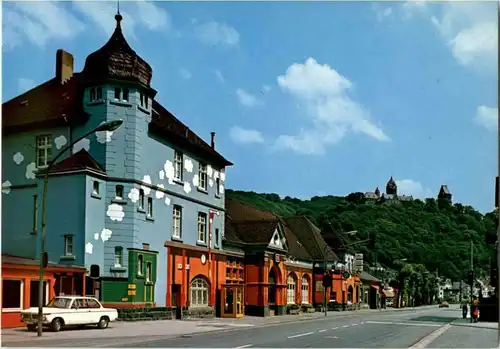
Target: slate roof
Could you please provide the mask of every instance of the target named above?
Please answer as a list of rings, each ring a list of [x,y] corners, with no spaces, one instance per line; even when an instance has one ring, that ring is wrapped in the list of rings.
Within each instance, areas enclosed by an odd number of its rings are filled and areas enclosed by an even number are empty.
[[[62,84],[54,78],[45,82],[22,94],[2,104],[2,134],[4,135],[40,127],[50,127],[67,125],[67,123],[84,122],[88,119],[88,115],[84,113],[82,106],[82,97],[80,85],[81,73],[75,73],[72,77]]]
[[[58,163],[53,166],[50,172],[57,172],[64,171],[79,170],[88,169],[100,172],[105,174],[105,170],[102,167],[85,149],[81,149],[81,150]]]
[[[290,255],[298,259],[311,261],[314,260],[323,259],[323,251],[326,245],[318,228],[313,225],[306,217],[298,217],[282,218],[270,212],[258,209],[250,205],[234,199],[226,197],[225,210],[226,208],[225,236],[228,241],[245,244],[262,244],[268,245],[276,228],[281,227],[287,241],[287,248]],[[337,259],[335,255],[331,249],[327,249],[329,252],[329,259]]]
[[[40,264],[39,260],[37,260],[30,258],[16,256],[8,254],[2,254],[2,259],[1,261],[2,265],[14,265],[35,266],[39,266]],[[85,267],[72,265],[63,264],[59,264],[54,262],[49,261],[48,267],[67,268],[74,269],[81,269],[83,272],[86,268]]]
[[[309,253],[314,260],[324,260],[324,253],[326,250],[327,260],[338,260],[337,256],[324,240],[321,234],[321,230],[316,226],[305,216],[298,216],[292,217],[283,218],[283,220],[287,226],[294,234]]]
[[[360,279],[363,281],[379,281],[378,279],[365,271],[362,271],[360,275]]]

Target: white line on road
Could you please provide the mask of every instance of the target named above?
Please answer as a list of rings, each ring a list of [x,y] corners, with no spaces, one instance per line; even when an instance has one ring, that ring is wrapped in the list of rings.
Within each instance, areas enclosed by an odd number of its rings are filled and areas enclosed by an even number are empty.
[[[320,333],[328,331],[325,329],[320,330],[318,332]]]
[[[435,327],[439,327],[442,325],[437,324],[433,324],[418,322],[413,323],[407,322],[398,322],[380,321],[366,321],[366,323],[373,324],[378,324],[393,325],[412,326],[420,326]]]
[[[363,322],[359,323],[362,325],[365,323]]]
[[[240,346],[233,349],[240,349],[247,348],[252,346],[252,344],[248,344],[246,345]]]
[[[289,339],[296,338],[300,337],[315,334],[312,332],[307,332],[309,333],[305,333],[291,336],[287,337]]]
[[[327,336],[324,338],[333,339],[338,339],[338,337],[336,336]]]
[[[427,336],[423,338],[418,342],[413,345],[413,346],[409,347],[409,349],[419,349],[426,348],[440,336],[445,332],[451,327],[450,323],[445,325],[437,329],[431,333]]]
[[[345,328],[350,326],[349,325],[344,325],[341,327]]]
[[[359,324],[352,324],[352,326],[357,326]]]
[[[338,327],[333,327],[332,330],[336,330],[340,328]]]

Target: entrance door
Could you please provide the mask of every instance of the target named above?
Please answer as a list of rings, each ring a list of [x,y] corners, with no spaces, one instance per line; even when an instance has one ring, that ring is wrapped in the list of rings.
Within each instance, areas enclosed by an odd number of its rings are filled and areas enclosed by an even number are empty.
[[[240,317],[244,316],[244,309],[243,298],[244,300],[243,293],[243,288],[244,287],[240,286],[236,288],[236,304],[235,315],[236,317]]]
[[[223,302],[223,317],[235,317],[235,309],[234,305],[235,301],[235,293],[233,288],[231,287],[225,287],[223,293],[224,297]]]
[[[179,284],[173,284],[172,287],[172,305],[176,307],[176,319],[180,320],[182,317],[181,293],[181,285]]]

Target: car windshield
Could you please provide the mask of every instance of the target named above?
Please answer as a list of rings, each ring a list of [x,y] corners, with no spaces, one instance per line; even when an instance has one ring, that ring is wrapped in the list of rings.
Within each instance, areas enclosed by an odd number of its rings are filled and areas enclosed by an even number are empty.
[[[47,307],[54,308],[69,308],[69,307],[71,303],[71,299],[67,298],[63,298],[55,297],[57,298],[53,298],[47,305]]]

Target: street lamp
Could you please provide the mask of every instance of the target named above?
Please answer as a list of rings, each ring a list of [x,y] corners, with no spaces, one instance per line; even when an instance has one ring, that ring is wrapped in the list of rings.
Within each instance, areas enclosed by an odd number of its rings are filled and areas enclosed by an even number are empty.
[[[116,130],[123,124],[123,120],[119,119],[118,120],[110,121],[104,123],[75,140],[60,151],[49,163],[45,169],[44,178],[44,182],[42,200],[42,219],[41,246],[40,265],[39,284],[38,307],[38,322],[37,335],[42,337],[43,327],[43,311],[44,301],[43,297],[44,285],[44,273],[45,263],[48,263],[48,256],[46,256],[45,248],[46,238],[46,205],[48,186],[48,179],[50,170],[61,156],[69,149],[81,140],[94,133],[106,131],[111,132]]]

